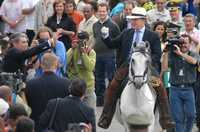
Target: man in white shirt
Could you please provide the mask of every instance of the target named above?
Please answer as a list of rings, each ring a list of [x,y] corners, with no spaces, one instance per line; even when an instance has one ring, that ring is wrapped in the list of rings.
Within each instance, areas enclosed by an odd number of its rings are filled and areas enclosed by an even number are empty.
[[[200,35],[200,31],[195,27],[195,21],[196,19],[194,15],[192,14],[187,14],[184,16],[184,20],[185,30],[184,32],[181,32],[181,34],[186,34],[190,36],[192,40],[191,50],[195,52],[198,52],[199,53]]]
[[[47,21],[49,17],[53,15],[54,10],[53,9],[53,0],[41,0],[36,4],[35,11],[35,27],[36,31],[37,31],[46,24]]]
[[[90,45],[88,46],[93,47],[94,45],[94,37],[93,28],[93,24],[97,22],[99,20],[95,17],[94,12],[94,10],[92,5],[90,4],[86,4],[83,9],[83,12],[85,19],[80,22],[78,31],[81,32],[79,31],[84,31],[88,33],[89,35],[89,43]]]
[[[4,0],[4,2],[2,4],[0,11],[0,15],[2,18],[2,19],[5,23],[5,28],[4,33],[6,34],[10,34],[18,32],[25,32],[25,27],[26,29],[24,22],[24,17],[22,13],[22,8],[23,4],[21,0]]]
[[[199,54],[200,48],[200,30],[198,30],[195,26],[196,17],[192,14],[189,13],[184,16],[184,19],[185,31],[180,34],[185,34],[189,35],[192,41],[191,45],[190,50]],[[197,76],[197,80],[195,84],[194,89],[196,104],[196,123],[198,128],[200,129],[200,91],[199,89],[200,85],[199,81],[200,83],[200,73],[198,69]]]
[[[35,36],[35,31],[34,33],[35,27],[35,8],[34,1],[32,0],[21,0],[23,1],[23,5],[22,10],[23,8],[22,12],[24,16],[25,15],[26,32],[26,33],[29,39],[29,44],[31,43],[34,36]]]
[[[166,22],[170,20],[171,20],[170,14],[168,10],[166,8],[165,10],[165,5],[166,1],[164,0],[158,0],[154,1],[156,2],[156,8],[153,9],[148,11],[147,14],[147,22],[151,27],[153,23],[157,21],[162,21]]]

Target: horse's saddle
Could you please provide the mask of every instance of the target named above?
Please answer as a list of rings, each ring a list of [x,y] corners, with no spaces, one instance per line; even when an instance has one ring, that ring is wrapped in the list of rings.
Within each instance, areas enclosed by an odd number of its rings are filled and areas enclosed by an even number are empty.
[[[150,82],[149,83],[152,87],[157,88],[155,87],[160,87],[161,83],[161,81],[159,77],[151,76],[150,77]]]

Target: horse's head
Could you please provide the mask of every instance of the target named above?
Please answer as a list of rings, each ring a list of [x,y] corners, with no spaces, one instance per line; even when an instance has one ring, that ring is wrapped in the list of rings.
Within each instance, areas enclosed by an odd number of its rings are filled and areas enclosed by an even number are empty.
[[[137,89],[140,89],[148,80],[149,66],[151,63],[150,51],[149,46],[150,46],[148,42],[141,42],[137,44],[134,43],[133,46],[133,52],[131,56],[129,68],[129,77],[130,81],[134,84]]]

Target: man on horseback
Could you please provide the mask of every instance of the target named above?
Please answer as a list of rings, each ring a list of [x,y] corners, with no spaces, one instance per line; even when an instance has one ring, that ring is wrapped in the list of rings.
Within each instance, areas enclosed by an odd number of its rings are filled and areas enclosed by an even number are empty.
[[[127,77],[129,69],[129,61],[130,55],[133,49],[132,50],[132,45],[133,43],[137,43],[137,44],[142,41],[148,41],[150,45],[151,55],[152,60],[153,78],[152,76],[154,82],[156,79],[156,84],[157,84],[154,88],[157,94],[159,108],[160,118],[160,123],[163,129],[174,127],[175,124],[172,121],[170,116],[168,100],[167,95],[165,90],[161,85],[159,77],[160,69],[161,47],[160,41],[158,35],[145,27],[146,12],[144,8],[139,7],[135,7],[132,11],[132,15],[131,16],[127,16],[127,19],[131,19],[132,23],[132,29],[128,29],[123,31],[119,36],[114,39],[111,40],[109,36],[109,29],[105,27],[103,28],[102,29],[102,36],[105,43],[109,48],[113,48],[118,49],[120,50],[120,54],[118,60],[120,66],[119,66],[113,79],[109,85],[105,94],[105,98],[103,111],[98,123],[99,126],[103,128],[108,128],[112,120],[115,111],[117,99],[119,98],[123,90],[123,89],[127,82]]]

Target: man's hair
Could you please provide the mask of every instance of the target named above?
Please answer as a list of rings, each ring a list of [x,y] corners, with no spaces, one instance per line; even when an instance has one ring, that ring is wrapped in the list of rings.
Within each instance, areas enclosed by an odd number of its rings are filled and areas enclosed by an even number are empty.
[[[8,111],[8,118],[11,119],[16,120],[18,117],[23,116],[28,116],[28,115],[23,105],[21,104],[17,104],[19,103],[11,105]]]
[[[77,78],[73,80],[72,81],[69,88],[70,92],[70,94],[74,96],[81,97],[85,94],[87,86],[85,81]]]
[[[74,10],[76,9],[76,4],[74,0],[65,0],[65,4],[73,4]]]
[[[98,4],[98,10],[100,6],[101,7],[106,7],[107,12],[109,9],[109,5],[107,3],[103,2]]]
[[[21,38],[26,38],[28,41],[28,38],[26,34],[24,33],[15,33],[11,35],[10,38],[10,42],[11,44],[16,43],[18,43]]]
[[[184,16],[184,20],[186,18],[192,18],[194,22],[196,22],[196,18],[193,14],[189,13],[188,13]]]
[[[124,2],[125,7],[128,5],[132,5],[133,9],[135,7],[135,3],[131,0],[128,0]]]
[[[25,116],[22,116],[18,118],[17,121],[15,132],[33,132],[34,130],[34,125],[35,127],[34,123],[35,122],[31,119]]]
[[[5,85],[1,85],[3,86],[0,86],[0,98],[4,99],[7,103],[9,100],[8,99],[11,95],[12,97],[12,90],[9,86]]]
[[[186,34],[182,34],[181,37],[186,38],[190,39],[189,40],[189,43],[193,42],[192,41],[191,37],[190,36]]]
[[[53,36],[53,31],[49,28],[45,26],[40,28],[39,29],[37,33],[34,38],[35,40],[40,39],[39,35],[41,34],[39,33],[48,32],[50,37],[52,38]]]
[[[59,63],[58,62],[58,57],[53,53],[45,53],[42,58],[41,64],[43,69],[46,70],[52,70],[50,69],[54,68],[55,64]]]

